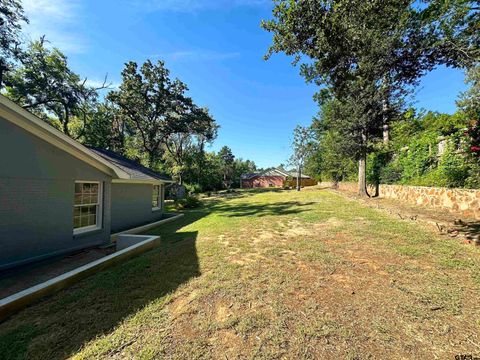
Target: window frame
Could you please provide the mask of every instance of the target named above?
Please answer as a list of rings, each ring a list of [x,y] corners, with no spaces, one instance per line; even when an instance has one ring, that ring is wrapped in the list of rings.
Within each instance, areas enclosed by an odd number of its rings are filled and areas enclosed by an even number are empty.
[[[152,204],[151,203],[152,211],[153,212],[154,212],[162,210],[162,190],[163,192],[162,185],[160,184],[153,184],[152,187],[152,194],[151,198]],[[155,208],[153,205],[153,199],[154,191],[155,187],[158,187],[158,191],[157,204],[158,204]]]
[[[96,220],[96,224],[78,228],[74,228],[74,221],[73,223],[73,235],[77,235],[87,233],[94,231],[101,230],[103,226],[103,182],[99,181],[85,180],[76,180],[74,184],[86,184],[84,183],[93,184],[98,184],[98,201],[96,205],[97,207]],[[88,206],[92,206],[91,204],[89,205],[81,204],[83,205],[75,205],[75,190],[74,188],[74,196],[73,211],[77,207]],[[74,220],[74,215],[72,219]]]

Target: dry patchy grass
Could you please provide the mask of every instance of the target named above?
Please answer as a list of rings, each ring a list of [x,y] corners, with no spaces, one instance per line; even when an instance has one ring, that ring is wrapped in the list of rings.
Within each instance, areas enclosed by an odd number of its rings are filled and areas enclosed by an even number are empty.
[[[402,221],[326,190],[309,191],[262,191],[240,192],[228,197],[210,199],[205,207],[187,212],[182,221],[159,228],[154,232],[162,235],[162,247],[88,279],[21,312],[0,326],[0,354],[12,359],[97,358],[244,359],[253,358],[317,359],[360,358],[452,358],[457,354],[480,354],[480,310],[478,304],[480,280],[480,250],[451,239],[441,238],[426,228]]]

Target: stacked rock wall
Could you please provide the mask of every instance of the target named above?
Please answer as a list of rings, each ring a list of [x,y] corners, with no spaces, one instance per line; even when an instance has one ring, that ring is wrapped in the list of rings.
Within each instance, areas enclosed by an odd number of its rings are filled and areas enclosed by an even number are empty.
[[[379,188],[379,196],[384,198],[395,199],[417,205],[435,208],[447,209],[453,212],[460,212],[463,216],[480,219],[480,190],[464,189],[453,188],[453,189],[437,187],[410,186],[400,185],[388,185],[382,184]],[[352,192],[357,192],[357,183],[347,182],[337,184],[338,190]],[[370,194],[375,195],[375,189],[371,187],[369,189]],[[332,183],[322,183],[323,186],[332,186]]]

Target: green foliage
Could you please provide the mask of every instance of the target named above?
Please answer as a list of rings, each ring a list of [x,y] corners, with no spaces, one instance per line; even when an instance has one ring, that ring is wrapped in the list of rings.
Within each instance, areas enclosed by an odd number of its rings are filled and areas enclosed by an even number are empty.
[[[382,171],[388,162],[390,155],[389,151],[385,147],[381,147],[374,152],[373,152],[367,157],[367,161],[366,178],[368,183],[375,184],[380,184],[382,176]],[[394,174],[390,174],[391,177]]]
[[[59,49],[47,47],[43,37],[40,41],[32,42],[22,56],[20,65],[8,74],[8,85],[4,93],[25,108],[41,117],[53,126],[86,145],[114,151],[173,177],[177,182],[187,184],[189,193],[217,190],[240,185],[240,174],[255,170],[254,162],[236,159],[229,147],[223,147],[218,154],[205,152],[205,147],[214,141],[217,135],[218,126],[207,108],[198,107],[187,94],[188,88],[181,80],[170,78],[170,73],[163,62],[154,63],[147,61],[141,66],[129,61],[122,72],[122,83],[118,90],[112,91],[100,102],[97,89],[86,86],[87,82],[69,68],[66,56]]]
[[[475,187],[476,177],[474,163],[468,157],[464,148],[465,139],[465,128],[469,120],[462,111],[452,115],[433,113],[431,112],[417,118],[411,118],[398,122],[394,127],[392,133],[392,144],[393,153],[392,160],[381,169],[380,181],[384,183],[398,183],[414,185],[456,187]],[[443,152],[439,155],[439,149],[443,145]]]
[[[252,173],[258,170],[254,162],[250,160],[244,160],[240,158],[236,158],[234,164],[234,171],[233,178],[232,187],[237,188],[241,187],[240,186],[240,180],[242,175],[245,174]]]
[[[276,51],[295,56],[297,63],[304,57],[310,60],[301,64],[301,72],[305,79],[323,87],[315,97],[323,104],[330,99],[332,116],[326,116],[325,126],[337,132],[342,142],[342,155],[348,155],[359,161],[359,178],[363,184],[366,178],[365,167],[366,157],[383,138],[381,128],[396,120],[404,102],[404,97],[423,74],[445,59],[435,49],[439,34],[431,24],[438,21],[435,11],[425,15],[423,9],[408,1],[400,0],[377,0],[373,1],[355,0],[323,1],[311,0],[300,1],[280,0],[275,2],[272,20],[262,22],[262,27],[273,34],[273,42],[267,57]],[[366,191],[364,184],[358,189],[363,195]]]
[[[438,134],[435,132],[426,132],[414,138],[409,144],[408,148],[400,152],[398,160],[403,170],[402,177],[404,181],[420,177],[422,174],[426,173],[431,169],[435,167],[437,159],[437,150],[436,145],[438,141]]]
[[[314,122],[313,126],[318,141],[312,151],[307,157],[305,161],[305,172],[319,181],[325,180],[337,182],[342,181],[356,177],[356,163],[350,156],[344,156],[343,140],[338,132],[334,130],[330,130],[324,131],[318,122]]]
[[[292,150],[292,155],[290,161],[293,165],[296,165],[302,167],[304,163],[306,157],[312,152],[315,147],[315,138],[311,127],[306,127],[299,125],[297,125],[294,130],[293,135]]]
[[[478,29],[479,11],[476,1],[455,0],[446,2],[441,0],[418,2],[399,0],[340,0],[336,1],[320,0],[276,0],[272,19],[262,22],[262,27],[273,34],[273,41],[266,58],[279,51],[295,57],[295,64],[305,59],[300,71],[306,80],[322,87],[315,97],[322,105],[330,101],[330,115],[322,114],[323,128],[337,131],[341,142],[337,156],[350,157],[359,161],[359,192],[365,195],[366,157],[370,152],[377,152],[373,157],[369,176],[371,180],[378,181],[382,164],[387,160],[375,150],[384,138],[382,132],[397,119],[403,108],[405,96],[424,74],[438,64],[445,64],[458,67],[468,67],[478,60],[479,33]],[[421,140],[409,155],[407,177],[417,176],[431,166],[431,150],[426,154],[424,145]],[[447,129],[430,127],[433,131],[454,132],[455,126]],[[417,162],[412,158],[418,155],[422,157]],[[395,173],[390,171],[389,178]]]
[[[22,22],[28,24],[28,20],[25,15],[20,1],[16,0],[4,0],[0,2],[0,90],[3,86],[4,74],[12,67],[13,63],[19,59],[22,56],[20,36],[21,26]]]
[[[411,111],[407,111],[403,119],[395,123],[391,129],[391,138],[388,146],[384,144],[378,145],[373,148],[367,159],[367,181],[372,184],[380,183],[448,187],[480,188],[480,162],[476,152],[472,152],[473,143],[480,144],[478,137],[479,129],[476,123],[466,131],[469,123],[469,117],[462,111],[449,115],[430,112],[417,116]],[[341,137],[332,130],[323,131],[317,120],[316,125],[320,135],[320,142],[316,151],[307,161],[310,172],[323,180],[356,180],[356,173],[355,164],[344,150]]]
[[[185,177],[189,178],[189,174],[199,165],[195,163],[201,161],[204,154],[204,148],[207,143],[211,143],[215,139],[218,126],[213,119],[208,113],[208,109],[199,109],[195,116],[190,119],[203,125],[195,128],[185,129],[183,132],[171,134],[165,141],[165,151],[163,155],[164,164],[176,180],[182,185]]]
[[[175,201],[175,207],[180,210],[185,209],[193,209],[202,206],[202,202],[201,201],[197,196],[189,194],[183,199],[179,199]]]
[[[53,114],[60,123],[65,134],[70,135],[70,122],[73,117],[82,117],[88,105],[96,100],[97,96],[96,89],[88,87],[80,77],[69,68],[66,56],[57,48],[49,49],[45,44],[43,37],[41,40],[30,43],[26,51],[22,56],[21,65],[7,75],[6,82],[6,95],[25,108],[35,113],[46,120]]]
[[[475,64],[477,65],[467,70],[465,82],[470,85],[469,89],[461,94],[460,98],[457,103],[459,107],[471,121],[480,121],[480,64]]]
[[[414,185],[452,187],[477,187],[476,182],[477,172],[475,165],[464,150],[466,118],[463,113],[459,112],[453,115],[428,113],[417,119],[398,123],[393,132],[392,143],[394,150],[393,158],[381,171],[381,183],[398,183]],[[439,146],[444,146],[443,152],[439,154]]]
[[[183,184],[185,187],[187,194],[197,194],[201,192],[202,190],[201,186],[198,184],[194,183],[192,184]]]
[[[480,57],[480,34],[479,30],[480,18],[480,9],[478,0],[431,0],[423,2],[426,4],[422,12],[422,18],[428,25],[429,30],[436,35],[436,40],[432,55],[441,58],[443,62],[450,66],[463,67],[470,68]]]
[[[133,137],[134,133],[133,125],[128,120],[120,116],[118,109],[113,106],[110,102],[106,101],[104,103],[100,103],[89,112],[79,137],[85,145],[111,150],[121,154],[126,154],[127,148],[129,141]]]
[[[224,145],[220,150],[218,154],[221,166],[223,177],[223,182],[224,186],[228,189],[230,188],[233,182],[234,169],[235,163],[235,157],[232,152],[230,148]]]
[[[198,119],[207,120],[210,124],[214,120],[206,117],[204,112],[200,110],[186,94],[187,88],[186,84],[177,79],[170,79],[170,72],[165,66],[164,62],[159,61],[155,64],[148,60],[140,67],[132,61],[127,63],[122,73],[122,83],[117,91],[110,92],[107,98],[120,108],[121,115],[125,117],[135,125],[142,148],[148,155],[149,167],[155,168],[162,157],[164,150],[163,146],[167,146],[173,135],[180,135],[196,133],[201,133],[208,137],[214,135],[206,130],[204,134],[204,123]]]

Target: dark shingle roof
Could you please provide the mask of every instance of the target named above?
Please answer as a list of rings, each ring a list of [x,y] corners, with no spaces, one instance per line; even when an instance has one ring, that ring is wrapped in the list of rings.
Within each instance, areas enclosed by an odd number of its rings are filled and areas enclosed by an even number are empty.
[[[124,171],[129,174],[132,180],[162,180],[171,181],[171,178],[165,175],[160,174],[136,162],[109,150],[102,149],[91,147],[89,147],[90,150]]]

